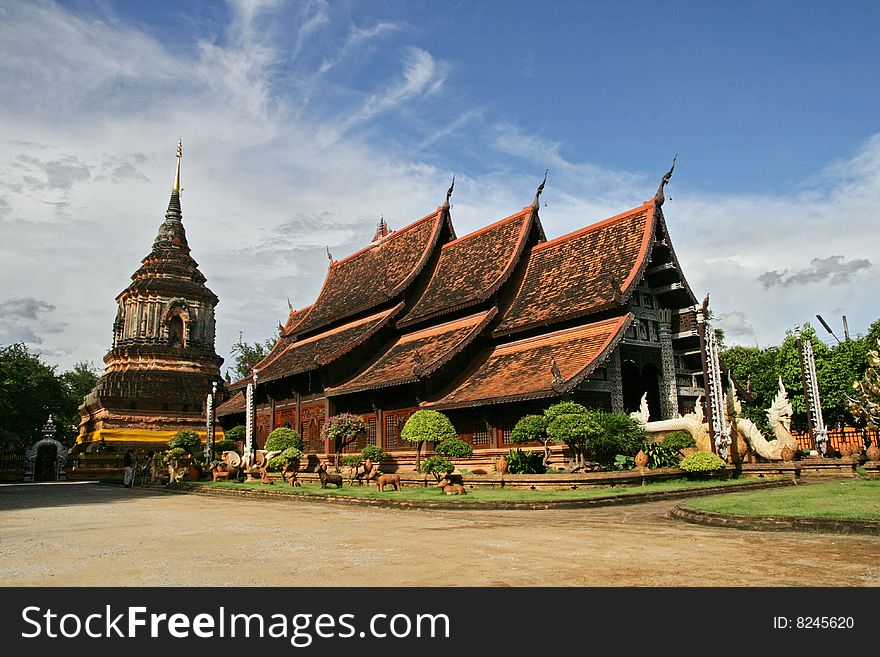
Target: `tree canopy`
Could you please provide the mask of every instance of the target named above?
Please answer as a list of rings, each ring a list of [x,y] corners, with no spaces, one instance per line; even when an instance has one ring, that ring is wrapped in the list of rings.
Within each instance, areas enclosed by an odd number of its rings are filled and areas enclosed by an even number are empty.
[[[91,363],[79,362],[69,371],[58,374],[56,366],[46,365],[37,354],[30,353],[26,345],[19,343],[0,347],[0,429],[15,433],[26,443],[36,440],[51,413],[57,428],[56,438],[68,447],[72,445],[78,433],[80,415],[78,409],[84,398],[97,382],[99,373]]]

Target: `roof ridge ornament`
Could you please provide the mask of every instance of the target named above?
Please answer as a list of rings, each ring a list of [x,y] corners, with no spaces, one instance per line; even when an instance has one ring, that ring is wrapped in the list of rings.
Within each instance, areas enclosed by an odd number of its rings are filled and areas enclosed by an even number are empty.
[[[675,167],[677,158],[677,153],[673,158],[671,167],[668,171],[662,178],[657,192],[654,199],[656,206],[662,206],[665,200],[664,188],[669,183]]]
[[[552,386],[554,390],[559,391],[564,387],[565,380],[559,368],[554,356],[550,354],[551,372],[553,381]]]
[[[451,207],[450,202],[450,198],[454,190],[455,178],[455,174],[453,174],[452,181],[450,186],[447,191],[445,201],[442,207],[443,209],[448,211]]]
[[[379,241],[388,235],[392,231],[389,231],[387,224],[384,219],[384,214],[380,214],[380,219],[377,224],[377,228],[373,238],[372,242],[376,242]]]
[[[180,193],[180,170],[182,155],[182,138],[179,137],[178,142],[176,156],[177,158],[176,169],[172,189],[172,193]]]
[[[325,246],[327,256],[330,264],[329,266],[331,266],[336,262],[333,257],[329,248],[329,246]]]
[[[542,181],[538,187],[536,192],[532,206],[532,209],[537,212],[540,206],[540,196],[544,189],[547,179],[549,169],[545,169],[545,173]]]

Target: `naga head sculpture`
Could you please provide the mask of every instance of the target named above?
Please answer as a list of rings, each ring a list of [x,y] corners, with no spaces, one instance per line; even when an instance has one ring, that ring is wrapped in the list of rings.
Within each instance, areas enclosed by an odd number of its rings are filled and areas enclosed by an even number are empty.
[[[790,432],[793,409],[784,386],[779,376],[779,389],[771,404],[767,412],[768,420],[771,426],[777,423],[781,424],[786,431]]]

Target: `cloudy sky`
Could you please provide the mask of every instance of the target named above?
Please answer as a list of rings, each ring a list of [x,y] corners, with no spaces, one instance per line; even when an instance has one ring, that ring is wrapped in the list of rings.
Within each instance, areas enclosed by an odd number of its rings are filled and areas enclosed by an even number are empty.
[[[168,203],[177,136],[183,137],[182,206],[192,252],[218,297],[218,352],[225,357],[241,332],[247,341],[267,339],[293,307],[311,304],[326,273],[325,245],[338,260],[367,244],[380,214],[396,229],[440,205],[452,174],[457,174],[452,217],[460,236],[529,204],[546,167],[550,172],[540,217],[550,238],[631,208],[650,198],[675,152],[680,156],[664,209],[676,249],[696,294],[711,292],[712,305],[731,342],[763,345],[779,342],[787,328],[821,314],[837,329],[844,313],[854,334],[880,316],[876,295],[880,249],[880,4],[802,2],[792,9],[760,3],[561,2],[545,8],[527,2],[111,2],[0,2],[0,344],[22,341],[64,369],[81,360],[100,362],[111,341],[115,299],[150,248]]]

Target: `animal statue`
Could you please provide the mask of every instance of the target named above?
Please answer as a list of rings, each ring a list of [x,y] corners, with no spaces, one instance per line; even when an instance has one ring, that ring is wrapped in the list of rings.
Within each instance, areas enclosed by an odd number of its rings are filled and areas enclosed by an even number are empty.
[[[363,478],[369,478],[370,471],[373,469],[372,462],[368,459],[348,468],[348,484],[350,487],[355,479],[360,482]]]
[[[316,470],[319,476],[321,483],[321,488],[325,489],[328,484],[333,484],[339,489],[341,489],[343,485],[343,479],[342,475],[334,473],[328,473],[325,464],[320,464]]]
[[[467,492],[463,485],[451,482],[448,477],[444,477],[438,482],[437,486],[447,495],[459,495],[466,494]]]
[[[292,488],[301,485],[298,479],[298,462],[295,468],[290,464],[292,463],[288,461],[283,464],[281,473],[283,481],[288,482]]]
[[[394,490],[399,491],[401,487],[400,478],[398,474],[379,474],[375,479],[379,491],[384,493],[384,488],[389,485],[393,486]]]
[[[181,465],[175,461],[175,462],[168,462],[169,483],[180,483],[188,473],[188,465]]]
[[[509,467],[506,457],[503,455],[496,460],[495,465],[496,470],[498,474],[503,475],[508,473]]]
[[[223,451],[221,458],[229,472],[228,479],[232,479],[239,480],[243,471],[242,469],[243,461],[241,457],[234,451]]]
[[[260,483],[264,485],[273,485],[274,482],[268,477],[268,471],[266,465],[259,466],[260,479]]]
[[[232,472],[227,466],[223,465],[212,465],[211,467],[212,477],[215,482],[219,480],[228,481],[230,476]]]

